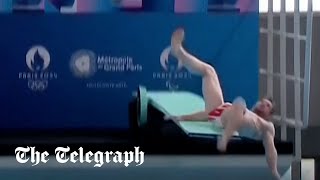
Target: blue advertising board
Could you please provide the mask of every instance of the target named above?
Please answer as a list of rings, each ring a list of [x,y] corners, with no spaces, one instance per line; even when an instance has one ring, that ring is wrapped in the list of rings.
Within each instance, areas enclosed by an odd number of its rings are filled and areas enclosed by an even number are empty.
[[[185,48],[194,55],[214,66],[219,76],[226,101],[231,101],[237,96],[243,96],[247,101],[249,106],[254,104],[258,96],[258,54],[259,22],[257,13],[239,14],[235,13],[217,14],[183,14],[142,12],[138,13],[122,13],[60,15],[59,14],[0,14],[0,68],[0,104],[1,108],[0,119],[0,129],[24,129],[77,128],[116,128],[125,129],[129,128],[128,105],[139,85],[143,85],[152,90],[185,90],[202,95],[201,77],[190,74],[185,69],[177,70],[177,60],[169,54],[168,63],[163,63],[160,58],[169,46],[171,34],[177,27],[183,27],[186,33]]]

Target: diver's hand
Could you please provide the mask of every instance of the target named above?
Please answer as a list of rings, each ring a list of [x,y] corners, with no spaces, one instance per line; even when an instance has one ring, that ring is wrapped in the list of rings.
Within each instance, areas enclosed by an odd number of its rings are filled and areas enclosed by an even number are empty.
[[[297,121],[288,120],[280,121],[282,120],[277,120],[273,122],[277,123],[281,125],[282,124],[284,124],[292,128],[303,128],[303,122],[299,120]]]
[[[240,97],[236,97],[234,100],[232,104],[235,105],[237,105],[243,107],[245,110],[247,108],[246,101],[243,99],[245,98],[243,98],[239,96]]]

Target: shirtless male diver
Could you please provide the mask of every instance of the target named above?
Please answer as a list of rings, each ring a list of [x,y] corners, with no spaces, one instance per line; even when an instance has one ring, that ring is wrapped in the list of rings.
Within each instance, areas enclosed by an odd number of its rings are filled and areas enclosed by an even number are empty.
[[[202,77],[202,91],[205,102],[205,107],[204,111],[184,115],[177,117],[165,117],[166,119],[170,119],[178,121],[195,121],[212,120],[219,115],[220,119],[220,122],[224,130],[222,137],[218,140],[217,147],[219,151],[224,152],[226,151],[228,142],[235,132],[240,132],[240,135],[242,135],[240,130],[250,131],[254,133],[248,136],[256,136],[251,138],[258,138],[262,140],[264,145],[267,163],[273,175],[277,179],[281,179],[277,169],[277,151],[274,144],[275,131],[274,124],[276,122],[270,120],[273,112],[274,105],[271,99],[265,97],[258,101],[251,111],[246,108],[245,101],[241,98],[237,98],[232,104],[225,102],[217,73],[213,67],[187,52],[184,48],[182,44],[184,40],[185,33],[183,29],[179,28],[173,32],[171,39],[171,54],[191,73]],[[287,121],[285,122],[290,126],[302,127],[302,123],[297,124]]]

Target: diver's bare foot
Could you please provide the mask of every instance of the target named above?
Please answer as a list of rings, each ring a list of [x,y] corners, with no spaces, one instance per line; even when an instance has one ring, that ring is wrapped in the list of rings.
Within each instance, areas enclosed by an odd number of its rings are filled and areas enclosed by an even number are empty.
[[[173,55],[175,55],[177,57],[182,47],[182,43],[184,39],[185,33],[184,34],[184,30],[183,28],[179,28],[175,30],[172,35],[171,40],[171,46]]]

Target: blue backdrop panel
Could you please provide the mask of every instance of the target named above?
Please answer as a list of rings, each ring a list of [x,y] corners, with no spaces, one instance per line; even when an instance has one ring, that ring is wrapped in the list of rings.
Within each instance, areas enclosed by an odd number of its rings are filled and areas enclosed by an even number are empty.
[[[143,3],[143,7],[144,11],[151,11],[168,12],[174,12],[174,5],[175,0],[161,0],[163,1],[155,0],[144,0]]]
[[[0,92],[0,103],[1,107],[0,120],[0,128],[128,128],[128,104],[139,84],[144,85],[153,90],[167,90],[175,88],[179,90],[187,90],[201,95],[201,77],[191,75],[184,69],[177,70],[177,61],[170,54],[168,63],[161,63],[161,55],[170,44],[170,37],[175,28],[184,26],[186,33],[185,47],[193,54],[216,67],[219,76],[226,100],[230,101],[237,96],[241,95],[247,100],[249,105],[253,105],[258,96],[258,14],[241,15],[237,14],[214,15],[202,14],[179,14],[142,13],[134,14],[117,13],[117,14],[66,15],[56,14],[40,15],[24,14],[0,15],[0,22],[0,49],[1,65],[0,78],[1,85]]]
[[[12,11],[12,0],[1,0],[0,3],[0,13],[8,13]]]

